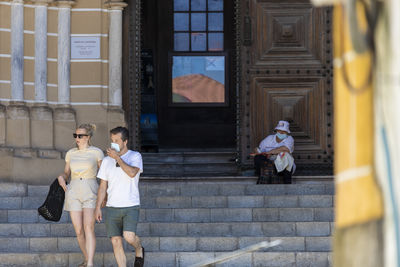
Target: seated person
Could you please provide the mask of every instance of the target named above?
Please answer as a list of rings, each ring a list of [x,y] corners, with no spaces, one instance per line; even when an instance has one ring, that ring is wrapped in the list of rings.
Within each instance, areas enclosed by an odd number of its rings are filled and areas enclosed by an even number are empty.
[[[278,125],[275,128],[275,134],[267,136],[264,140],[261,141],[258,148],[256,148],[256,153],[254,158],[255,174],[260,177],[261,168],[264,162],[269,160],[274,161],[275,170],[278,175],[282,175],[284,179],[285,184],[291,184],[291,176],[295,169],[294,159],[291,155],[294,149],[294,141],[293,137],[288,135],[290,132],[289,127],[289,123],[286,121],[279,121]]]

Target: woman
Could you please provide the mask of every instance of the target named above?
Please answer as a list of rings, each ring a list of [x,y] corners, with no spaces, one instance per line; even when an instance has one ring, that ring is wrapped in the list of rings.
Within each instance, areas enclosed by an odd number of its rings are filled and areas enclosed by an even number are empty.
[[[83,124],[78,127],[73,135],[76,143],[76,147],[69,150],[65,157],[65,165],[64,172],[58,178],[59,184],[66,192],[64,209],[70,211],[70,215],[77,237],[80,248],[86,260],[78,266],[80,267],[88,267],[93,266],[93,260],[95,251],[96,241],[94,231],[94,213],[97,197],[98,184],[96,178],[97,173],[104,155],[100,149],[91,145],[91,138],[96,127],[91,124]],[[70,184],[66,186],[67,177],[71,177]]]

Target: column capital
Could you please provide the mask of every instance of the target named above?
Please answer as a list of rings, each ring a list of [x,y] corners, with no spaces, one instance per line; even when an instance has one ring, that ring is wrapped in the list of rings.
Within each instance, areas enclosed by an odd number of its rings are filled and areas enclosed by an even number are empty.
[[[32,3],[36,5],[40,6],[44,5],[42,6],[47,6],[49,4],[53,2],[53,0],[31,0]]]
[[[107,8],[111,10],[124,10],[122,9],[128,5],[128,4],[123,1],[117,0],[109,0],[104,3]]]
[[[71,6],[75,4],[76,1],[74,0],[56,0],[53,2],[57,5],[59,6],[57,7],[62,7],[71,8]]]

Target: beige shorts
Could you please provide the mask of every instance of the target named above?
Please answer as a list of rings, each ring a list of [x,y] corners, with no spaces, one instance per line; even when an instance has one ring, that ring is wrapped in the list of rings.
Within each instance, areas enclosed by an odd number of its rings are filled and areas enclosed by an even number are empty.
[[[81,178],[72,179],[69,185],[67,185],[67,190],[65,196],[65,200],[64,209],[68,211],[82,211],[83,208],[95,208],[96,206],[97,195],[98,185],[96,178],[89,179]]]

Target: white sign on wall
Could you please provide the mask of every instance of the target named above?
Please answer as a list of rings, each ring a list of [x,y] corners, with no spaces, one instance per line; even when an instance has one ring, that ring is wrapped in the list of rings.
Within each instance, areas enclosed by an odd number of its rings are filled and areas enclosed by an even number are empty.
[[[71,37],[71,58],[74,59],[99,59],[100,57],[100,37]]]

